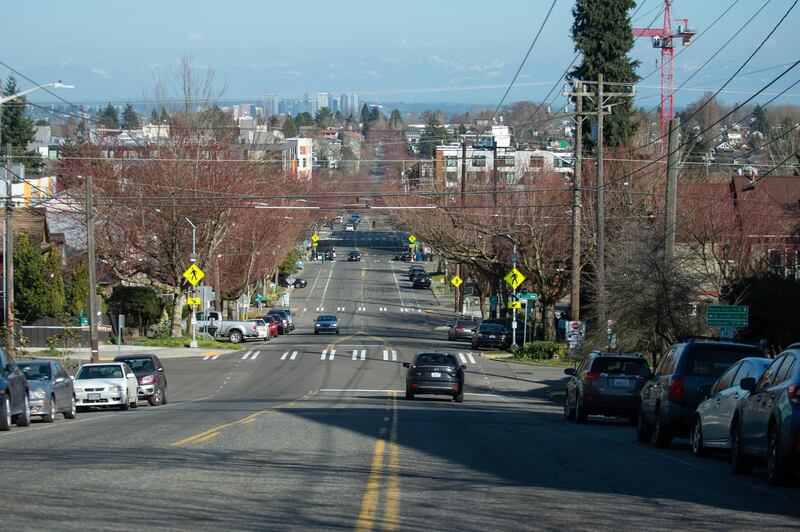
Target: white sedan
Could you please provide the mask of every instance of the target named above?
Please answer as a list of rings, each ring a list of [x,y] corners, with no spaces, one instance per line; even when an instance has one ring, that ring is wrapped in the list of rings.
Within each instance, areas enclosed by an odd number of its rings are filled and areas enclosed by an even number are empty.
[[[81,367],[74,379],[75,394],[78,408],[85,408],[93,406],[117,406],[124,410],[138,407],[137,382],[135,374],[125,363],[115,362],[86,364]]]

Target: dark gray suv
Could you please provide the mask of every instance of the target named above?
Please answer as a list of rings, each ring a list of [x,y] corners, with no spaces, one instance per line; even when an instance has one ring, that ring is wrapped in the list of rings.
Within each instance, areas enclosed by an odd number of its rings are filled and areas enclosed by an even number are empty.
[[[12,422],[21,427],[29,425],[31,421],[28,383],[26,378],[11,356],[0,347],[0,431],[6,431],[10,430]]]
[[[661,359],[652,377],[644,386],[641,392],[637,425],[637,440],[642,443],[651,442],[658,447],[668,447],[674,437],[688,437],[691,431],[696,408],[705,398],[706,385],[711,385],[731,366],[743,358],[750,357],[767,358],[760,346],[719,339],[702,339],[698,338],[675,344]]]

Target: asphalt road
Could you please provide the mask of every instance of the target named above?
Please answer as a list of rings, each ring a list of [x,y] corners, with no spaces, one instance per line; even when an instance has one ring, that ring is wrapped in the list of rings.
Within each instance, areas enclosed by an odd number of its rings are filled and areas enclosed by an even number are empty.
[[[587,426],[564,422],[559,406],[545,399],[546,388],[563,380],[561,369],[516,365],[488,359],[434,330],[449,319],[430,291],[413,291],[403,274],[408,264],[391,262],[389,253],[365,247],[378,235],[358,234],[363,262],[309,263],[304,274],[309,287],[293,292],[291,306],[297,310],[297,331],[270,342],[245,344],[241,351],[214,357],[166,359],[170,404],[133,410],[83,413],[74,421],[62,420],[0,434],[1,530],[282,529],[522,530],[559,529],[796,529],[800,523],[800,489],[768,487],[762,475],[734,477],[724,456],[696,460],[680,442],[670,451],[636,444],[633,429],[624,423],[593,418]],[[405,401],[403,363],[420,350],[435,348],[460,353],[468,367],[466,401],[460,405],[437,397]],[[314,336],[312,321],[319,313],[336,313],[342,322],[342,335]],[[337,245],[339,260],[349,248]]]

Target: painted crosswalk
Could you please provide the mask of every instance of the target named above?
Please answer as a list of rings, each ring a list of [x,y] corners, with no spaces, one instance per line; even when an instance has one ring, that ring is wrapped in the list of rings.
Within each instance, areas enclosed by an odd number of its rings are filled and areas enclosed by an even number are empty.
[[[220,355],[207,355],[203,357],[202,360],[215,360],[219,359]]]
[[[246,353],[242,355],[241,360],[254,360],[260,355],[260,351],[247,351]]]
[[[383,360],[388,361],[390,353],[389,350],[383,350]],[[397,361],[397,353],[395,350],[391,350],[391,360],[393,361]]]
[[[357,308],[358,312],[365,312],[367,311],[366,307],[360,306],[359,305],[358,310]]]
[[[388,310],[388,308],[386,307],[379,307],[379,312],[387,312]]]
[[[417,308],[401,307],[399,312],[410,313],[421,313],[423,309]]]
[[[458,354],[462,364],[466,364],[468,361],[472,364],[476,364],[476,361],[471,352],[467,352],[466,354],[462,352],[459,352]]]
[[[324,312],[325,308],[323,307],[317,307],[315,311],[318,312]]]
[[[324,349],[321,354],[321,360],[334,360],[336,352],[335,348],[329,351],[328,349]]]
[[[358,360],[359,358],[359,350],[357,349],[353,349],[352,352],[352,360]],[[367,350],[363,349],[360,352],[360,360],[366,360],[366,351]]]

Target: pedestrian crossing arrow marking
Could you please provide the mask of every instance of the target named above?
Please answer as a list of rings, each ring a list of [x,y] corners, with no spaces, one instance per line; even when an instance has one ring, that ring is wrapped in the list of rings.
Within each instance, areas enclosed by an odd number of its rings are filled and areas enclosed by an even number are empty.
[[[190,305],[198,306],[202,304],[201,298],[195,297],[188,297],[187,300],[187,304]]]
[[[508,307],[511,309],[521,309],[522,307],[522,303],[519,301],[511,301],[510,303],[509,301]]]
[[[204,273],[196,264],[192,264],[183,274],[183,276],[192,286],[196,286],[204,277]]]
[[[526,278],[515,266],[503,279],[514,289],[518,288],[522,284]]]
[[[457,288],[463,283],[463,280],[457,275],[456,275],[450,281],[453,286]]]

